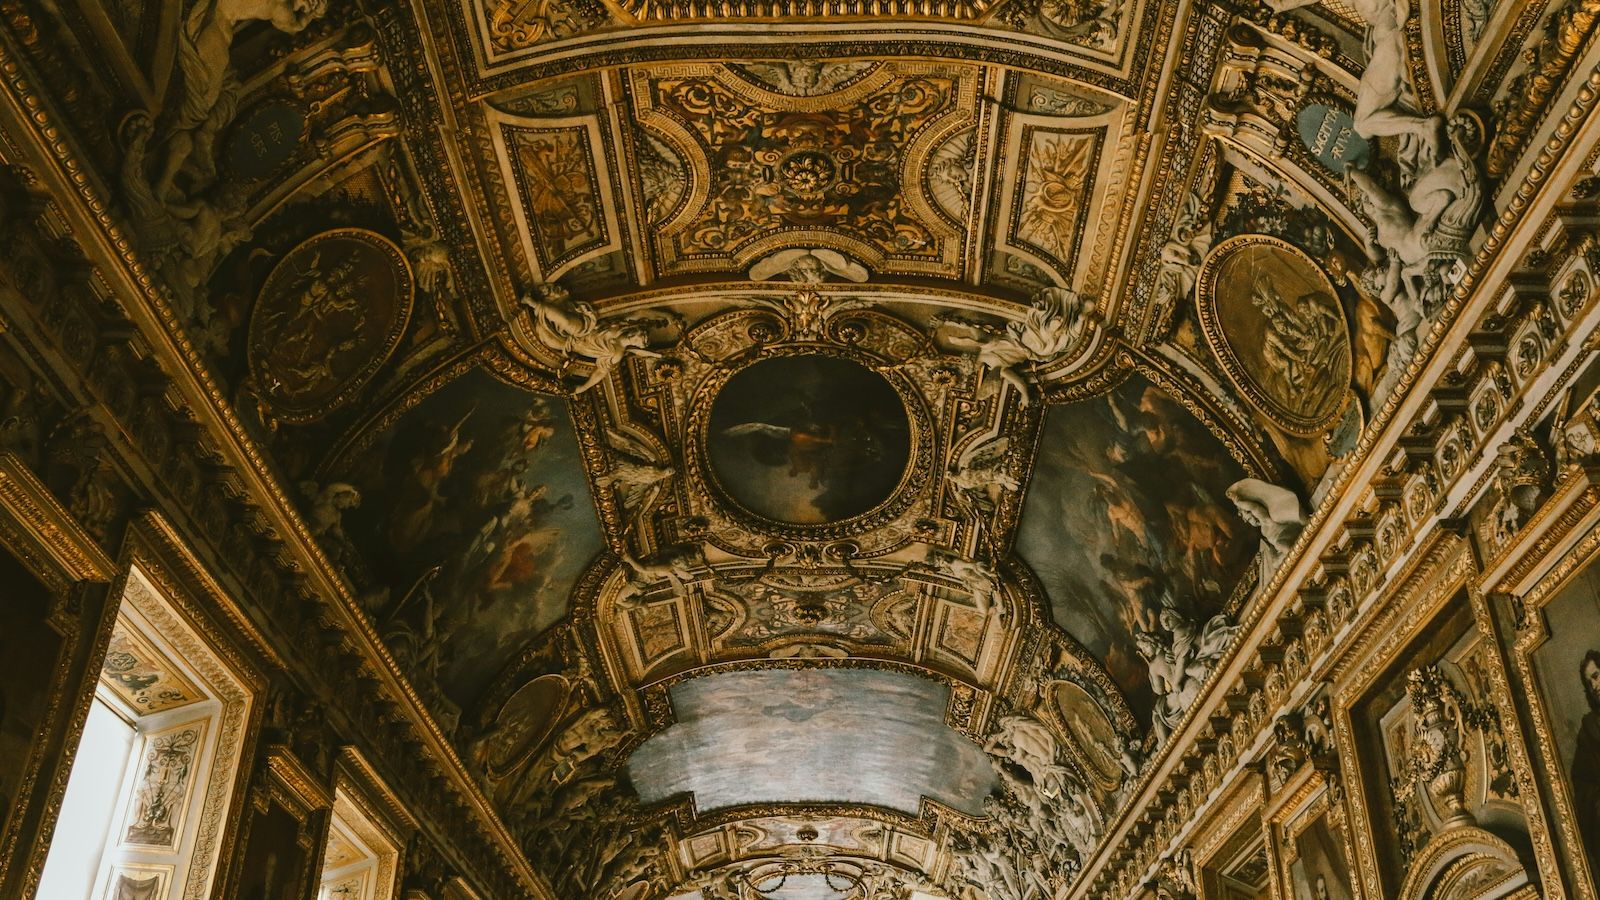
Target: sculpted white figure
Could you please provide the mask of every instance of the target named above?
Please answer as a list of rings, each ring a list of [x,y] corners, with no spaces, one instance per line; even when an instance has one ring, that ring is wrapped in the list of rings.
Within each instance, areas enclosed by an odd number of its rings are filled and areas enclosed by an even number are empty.
[[[846,281],[859,283],[867,281],[869,274],[865,267],[834,250],[814,248],[783,250],[761,259],[752,266],[748,275],[752,281],[768,281],[782,274],[797,284],[816,285],[825,282],[830,275]]]
[[[1407,56],[1405,26],[1411,15],[1410,0],[1350,0],[1350,4],[1368,25],[1365,41],[1367,60],[1358,88],[1354,118],[1355,131],[1369,139],[1385,136],[1415,136],[1421,140],[1429,156],[1434,154],[1440,129],[1438,119],[1414,112],[1410,100],[1412,93],[1407,76]],[[1319,0],[1267,0],[1268,7],[1280,12],[1314,4]]]
[[[969,514],[980,518],[993,512],[1004,493],[1022,489],[1019,480],[1007,471],[1008,437],[998,437],[978,444],[965,451],[953,466],[947,477]]]
[[[1036,295],[1029,310],[1020,321],[1012,321],[1002,329],[994,329],[969,323],[946,319],[941,321],[944,342],[953,349],[974,353],[982,368],[995,370],[1005,383],[1017,389],[1023,405],[1029,402],[1028,382],[1018,368],[1026,363],[1042,364],[1053,360],[1076,344],[1088,323],[1094,304],[1081,298],[1075,291],[1063,288],[1049,288]]]
[[[630,320],[602,326],[592,305],[572,299],[566,290],[556,285],[547,285],[541,288],[538,295],[530,294],[524,296],[521,303],[533,312],[536,334],[540,342],[549,348],[565,355],[583,357],[591,360],[591,374],[574,392],[580,394],[601,383],[630,355],[660,357],[659,353],[649,349],[648,325]]]
[[[642,597],[652,588],[664,581],[669,582],[675,591],[680,591],[696,578],[690,565],[691,555],[687,553],[660,553],[653,562],[643,562],[636,558],[629,550],[620,557],[627,571],[627,579],[617,593],[615,601],[618,608],[625,610],[638,609],[642,604]]]
[[[1152,688],[1158,699],[1153,717],[1153,732],[1159,745],[1181,721],[1183,715],[1196,699],[1211,669],[1231,644],[1239,629],[1224,615],[1215,616],[1201,629],[1175,609],[1167,608],[1160,613],[1159,624],[1168,633],[1163,639],[1158,631],[1139,631],[1134,636],[1136,650],[1147,663]]]
[[[306,482],[301,486],[313,500],[306,516],[308,526],[314,538],[332,537],[343,540],[345,536],[342,526],[343,511],[359,507],[362,496],[354,486],[343,482],[333,482],[319,489],[314,482]]]
[[[1064,794],[1069,774],[1068,770],[1056,762],[1057,746],[1055,738],[1043,724],[1029,717],[1018,715],[1005,715],[999,721],[997,730],[986,742],[983,749],[992,756],[1009,760],[1027,771],[1039,793],[1045,798],[1058,798]]]
[[[1095,806],[1088,797],[1087,792],[1081,785],[1070,786],[1064,794],[1058,811],[1061,827],[1067,839],[1083,859],[1092,853],[1104,826],[1104,822]]]
[[[1455,281],[1468,253],[1468,242],[1480,214],[1483,194],[1481,176],[1472,156],[1482,141],[1477,120],[1462,114],[1450,120],[1448,156],[1420,171],[1403,199],[1391,193],[1367,173],[1353,168],[1347,173],[1360,203],[1374,223],[1367,238],[1367,251],[1374,264],[1384,267],[1379,299],[1395,309],[1403,292],[1405,305],[1421,309],[1426,315],[1439,305],[1445,285]]]
[[[177,117],[166,139],[167,157],[155,185],[156,195],[167,201],[176,198],[175,177],[190,162],[198,169],[204,182],[214,177],[214,138],[231,119],[235,110],[237,83],[230,70],[230,48],[237,29],[252,21],[265,21],[289,35],[300,31],[327,11],[327,0],[203,0],[192,9],[178,35],[178,65],[182,78],[182,95]]]
[[[656,459],[657,454],[640,440],[614,429],[606,428],[607,443],[618,455],[610,470],[595,480],[602,489],[620,491],[623,509],[630,515],[635,515],[648,509],[667,487],[667,483],[676,473],[672,466]]]
[[[1398,137],[1402,197],[1381,186],[1367,171],[1351,170],[1348,175],[1375,226],[1368,240],[1368,254],[1383,271],[1379,294],[1404,322],[1412,306],[1430,313],[1440,302],[1445,289],[1458,280],[1467,254],[1467,242],[1479,217],[1483,195],[1481,175],[1473,159],[1483,141],[1482,127],[1470,116],[1456,115],[1447,125],[1441,117],[1419,114],[1408,76],[1406,25],[1413,12],[1409,0],[1351,0],[1351,5],[1368,26],[1366,38],[1367,61],[1358,86],[1354,114],[1354,130],[1365,138]],[[1316,0],[1267,0],[1279,12],[1311,4]]]
[[[1305,525],[1305,516],[1297,495],[1288,489],[1253,478],[1245,478],[1231,485],[1226,492],[1238,510],[1240,517],[1260,530],[1262,539],[1261,550],[1262,579],[1266,579],[1278,566],[1299,537]]]
[[[1188,299],[1193,290],[1199,269],[1213,241],[1212,229],[1203,199],[1197,193],[1190,193],[1186,198],[1160,254],[1162,265],[1156,292],[1157,303],[1165,310],[1170,310]]]
[[[152,120],[141,112],[130,117],[124,129],[125,150],[120,173],[122,194],[140,246],[174,287],[195,290],[205,281],[219,260],[251,235],[237,202],[225,202],[216,197],[162,198],[149,182],[145,170],[149,143],[155,131]]]
[[[1001,597],[1000,577],[990,565],[930,547],[925,564],[925,568],[958,582],[969,590],[981,616],[987,617],[994,611]],[[998,613],[1003,618],[1005,614],[1003,609]]]

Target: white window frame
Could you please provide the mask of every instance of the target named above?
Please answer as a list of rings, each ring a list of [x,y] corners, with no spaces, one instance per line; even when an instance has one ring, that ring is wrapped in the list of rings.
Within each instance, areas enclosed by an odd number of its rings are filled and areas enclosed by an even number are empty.
[[[118,798],[106,832],[99,864],[88,900],[114,900],[124,877],[139,884],[156,878],[158,900],[203,900],[210,897],[240,769],[254,695],[243,675],[230,666],[174,602],[136,562],[125,575],[111,641],[116,651],[105,660],[95,694],[135,727],[133,749],[123,768]],[[152,803],[172,804],[155,827],[136,818]],[[138,687],[148,682],[170,693],[160,694]],[[126,669],[129,659],[138,661],[134,669]]]

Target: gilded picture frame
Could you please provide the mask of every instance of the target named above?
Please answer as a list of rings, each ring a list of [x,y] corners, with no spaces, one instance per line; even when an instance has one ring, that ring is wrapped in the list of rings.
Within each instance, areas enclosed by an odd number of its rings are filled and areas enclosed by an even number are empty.
[[[1530,754],[1540,771],[1562,772],[1562,779],[1541,778],[1536,786],[1550,814],[1549,837],[1562,852],[1541,854],[1541,867],[1551,876],[1565,881],[1569,896],[1581,900],[1600,899],[1600,865],[1585,852],[1585,841],[1600,838],[1583,834],[1577,802],[1570,787],[1574,749],[1568,746],[1558,722],[1559,704],[1554,694],[1555,679],[1581,684],[1572,670],[1547,668],[1557,664],[1551,653],[1596,632],[1583,628],[1573,592],[1595,586],[1600,574],[1600,467],[1588,466],[1571,468],[1558,479],[1552,496],[1497,558],[1512,561],[1485,574],[1482,589],[1506,607],[1515,629],[1509,654],[1512,678],[1526,700],[1524,723]],[[1552,626],[1554,616],[1564,623],[1559,629]],[[1590,614],[1600,621],[1599,606]]]

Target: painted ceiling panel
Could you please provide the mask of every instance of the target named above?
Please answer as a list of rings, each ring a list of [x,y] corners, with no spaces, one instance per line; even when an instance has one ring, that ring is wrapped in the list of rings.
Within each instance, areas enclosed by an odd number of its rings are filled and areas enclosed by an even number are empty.
[[[373,443],[359,449],[335,477],[361,491],[361,504],[346,515],[337,535],[324,535],[325,542],[347,541],[359,580],[373,584],[368,606],[392,650],[407,661],[431,667],[447,694],[459,704],[473,700],[512,655],[565,614],[570,592],[582,569],[601,548],[600,531],[564,400],[524,391],[476,367],[440,389],[386,427]]]
[[[670,690],[678,722],[642,745],[628,761],[629,776],[645,804],[656,803],[692,791],[698,812],[751,804],[782,802],[835,802],[873,804],[917,815],[923,795],[970,814],[982,815],[982,801],[997,781],[993,767],[981,748],[944,724],[949,688],[937,682],[899,673],[857,669],[851,670],[770,670],[727,673],[684,681]]]
[[[1258,535],[1240,520],[1225,495],[1226,488],[1246,474],[1211,433],[1167,394],[1137,375],[1106,395],[1049,411],[1018,537],[1018,550],[1044,583],[1056,622],[1103,659],[1142,719],[1153,703],[1145,664],[1135,650],[1134,634],[1159,629],[1159,612],[1170,607],[1198,624],[1218,612],[1249,568]]]

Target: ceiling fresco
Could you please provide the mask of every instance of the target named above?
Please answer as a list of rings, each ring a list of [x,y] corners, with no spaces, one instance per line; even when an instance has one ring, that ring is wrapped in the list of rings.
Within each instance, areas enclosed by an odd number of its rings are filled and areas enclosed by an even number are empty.
[[[1246,475],[1221,442],[1174,398],[1137,374],[1110,392],[1090,400],[1054,407],[1047,414],[1017,538],[1017,549],[1045,587],[1054,621],[1099,656],[1134,708],[1146,715],[1156,699],[1149,679],[1159,677],[1149,655],[1175,645],[1182,629],[1196,630],[1217,615],[1237,608],[1236,595],[1255,575],[1250,565],[1260,539],[1230,504],[1226,490]]]
[[[325,481],[306,483],[311,528],[331,552],[338,554],[390,648],[415,672],[433,677],[453,703],[471,703],[527,641],[566,615],[570,592],[603,543],[566,401],[511,385],[478,365],[452,377],[410,409],[393,410],[327,467]]]
[[[549,898],[1035,900],[1069,896],[1196,705],[1341,472],[1360,464],[1366,436],[1482,246],[1557,76],[1572,66],[1570,21],[1536,26],[1506,3],[1451,3],[1448,17],[1378,0],[1209,5],[1143,0],[761,3],[684,0],[421,0],[405,5],[206,1],[180,23],[151,3],[56,15],[49,39],[94,49],[98,75],[60,74],[83,98],[86,175],[130,228],[217,393],[451,746]]]

